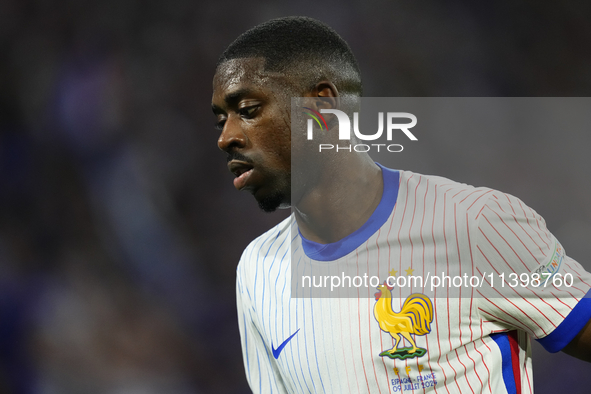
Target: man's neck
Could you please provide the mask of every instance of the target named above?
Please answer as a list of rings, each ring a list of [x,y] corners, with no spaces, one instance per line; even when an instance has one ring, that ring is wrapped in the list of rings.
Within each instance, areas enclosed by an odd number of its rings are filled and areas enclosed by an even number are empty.
[[[334,168],[325,172],[317,186],[304,195],[293,210],[301,233],[308,240],[323,244],[332,243],[340,240],[356,231],[369,219],[381,200],[384,186],[380,167],[376,165],[368,155],[358,155],[340,165],[338,169]]]

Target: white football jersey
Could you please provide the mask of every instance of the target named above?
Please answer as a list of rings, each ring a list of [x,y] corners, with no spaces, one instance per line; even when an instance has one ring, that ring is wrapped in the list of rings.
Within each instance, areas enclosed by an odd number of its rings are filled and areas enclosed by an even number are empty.
[[[382,168],[384,191],[382,200],[367,223],[351,235],[334,244],[322,245],[303,239],[293,215],[253,241],[244,251],[237,270],[237,303],[244,361],[248,381],[254,393],[531,393],[533,389],[530,346],[530,337],[538,340],[550,351],[559,351],[574,337],[591,317],[591,303],[585,296],[591,286],[591,275],[566,255],[539,215],[515,197],[485,188],[476,188],[438,177]],[[374,283],[357,286],[359,282],[335,288],[336,280],[355,275],[375,276]],[[313,276],[317,269],[332,275]],[[324,285],[326,293],[313,293]]]

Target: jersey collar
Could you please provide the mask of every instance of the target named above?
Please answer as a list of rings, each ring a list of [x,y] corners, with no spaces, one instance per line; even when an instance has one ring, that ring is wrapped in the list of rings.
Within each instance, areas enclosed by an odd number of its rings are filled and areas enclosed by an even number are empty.
[[[322,244],[311,241],[303,237],[298,228],[298,232],[301,238],[303,250],[308,257],[314,260],[321,261],[333,261],[345,256],[352,252],[365,242],[386,223],[395,205],[397,198],[399,186],[399,171],[393,170],[376,163],[381,168],[384,186],[381,200],[371,216],[359,229],[346,237],[336,242],[327,244]]]

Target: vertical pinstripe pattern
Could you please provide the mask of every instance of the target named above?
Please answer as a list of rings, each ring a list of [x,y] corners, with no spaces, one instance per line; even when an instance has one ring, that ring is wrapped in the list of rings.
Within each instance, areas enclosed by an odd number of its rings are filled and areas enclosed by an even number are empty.
[[[528,287],[498,289],[486,279],[483,289],[465,288],[460,294],[447,287],[436,288],[429,296],[433,302],[434,316],[430,334],[413,336],[418,346],[427,350],[425,356],[401,360],[378,356],[395,345],[392,336],[381,329],[373,313],[375,302],[372,289],[359,289],[357,298],[309,298],[311,289],[292,289],[291,264],[311,274],[313,265],[326,265],[332,275],[340,275],[344,267],[351,267],[361,275],[365,272],[376,274],[383,280],[391,270],[397,271],[396,277],[405,276],[408,269],[424,278],[429,274],[461,275],[465,273],[481,277],[486,273],[531,273],[539,266],[548,262],[558,245],[540,216],[515,197],[485,188],[475,188],[438,177],[401,172],[396,204],[380,229],[359,239],[357,249],[332,261],[313,261],[306,255],[293,216],[253,241],[244,251],[237,270],[237,301],[244,362],[250,387],[256,393],[456,393],[508,393],[501,372],[503,350],[489,335],[517,330],[515,352],[512,366],[517,373],[516,392],[531,393],[533,389],[531,362],[529,354],[530,338],[542,338],[553,332],[590,288],[591,276],[575,261],[565,256],[560,272],[573,274],[574,285],[567,289],[552,287],[542,291]],[[405,299],[413,292],[429,292],[424,285],[413,289],[401,288],[392,290],[392,309],[399,312]],[[437,385],[409,389],[408,383],[397,384],[396,379],[412,378],[418,385],[418,375],[434,374]],[[275,359],[272,351],[299,329]]]

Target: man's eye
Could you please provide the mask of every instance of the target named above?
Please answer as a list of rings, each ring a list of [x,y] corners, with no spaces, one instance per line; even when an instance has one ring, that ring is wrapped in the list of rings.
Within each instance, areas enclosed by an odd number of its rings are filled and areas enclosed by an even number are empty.
[[[239,113],[241,117],[245,118],[249,118],[248,119],[253,117],[255,113],[258,108],[258,106],[249,106],[251,107],[246,107],[239,109]]]
[[[216,121],[215,125],[215,129],[222,131],[225,123],[226,119],[221,119],[217,121]]]

